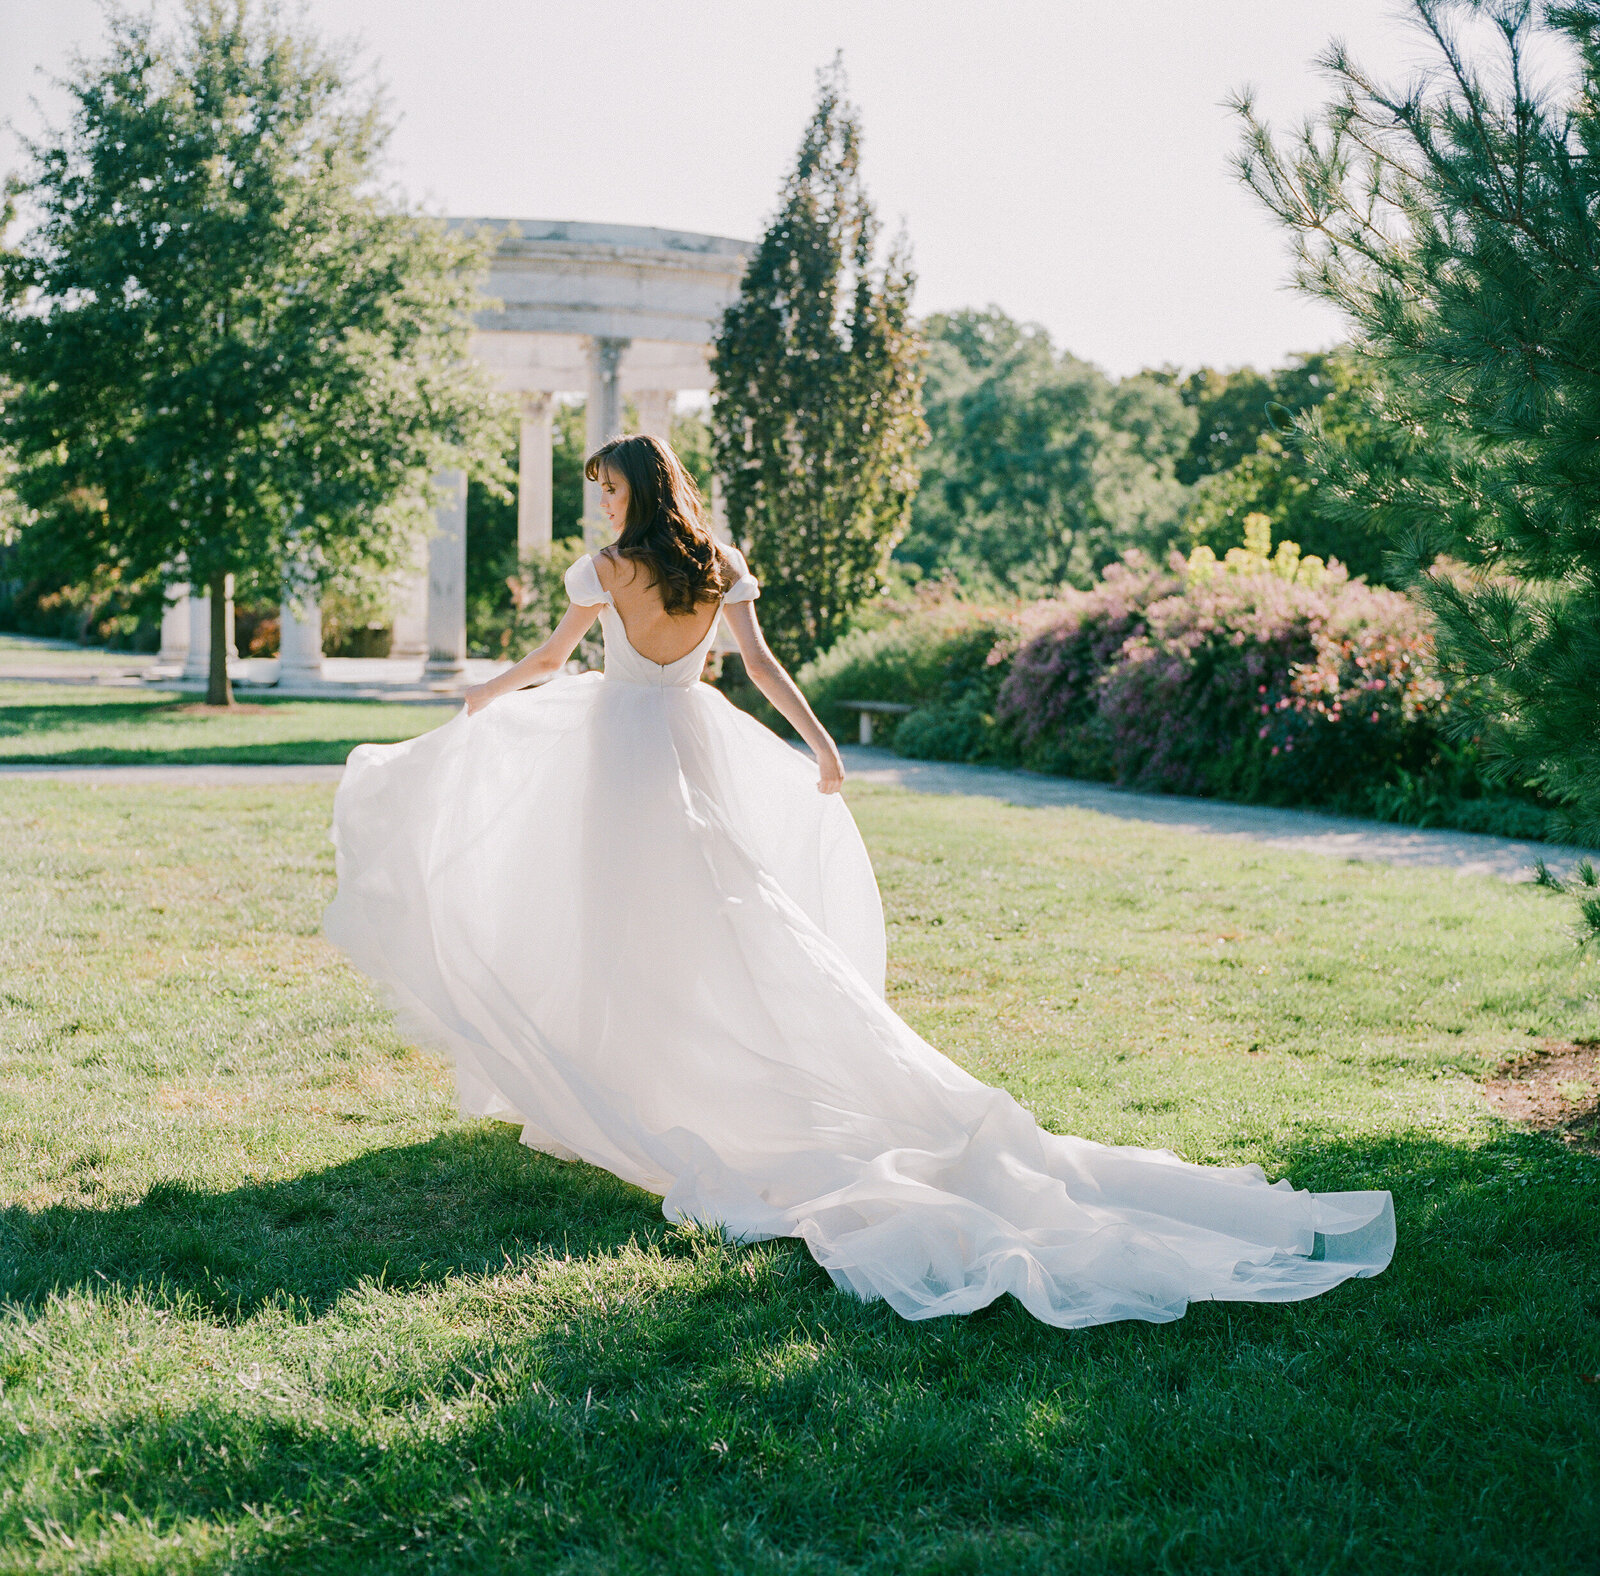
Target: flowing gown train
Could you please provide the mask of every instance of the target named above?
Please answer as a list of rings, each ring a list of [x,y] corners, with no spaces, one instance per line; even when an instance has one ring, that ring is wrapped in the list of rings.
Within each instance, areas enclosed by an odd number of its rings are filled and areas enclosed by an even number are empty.
[[[453,1059],[462,1111],[521,1123],[523,1142],[559,1157],[580,1157],[661,1196],[667,1217],[719,1224],[739,1240],[799,1236],[837,1284],[914,1319],[973,1311],[1008,1291],[1041,1320],[1067,1328],[1123,1319],[1175,1320],[1193,1300],[1281,1301],[1308,1297],[1387,1266],[1395,1240],[1388,1192],[1310,1193],[1267,1182],[1259,1167],[1198,1167],[1166,1151],[1111,1146],[1047,1132],[1012,1097],[972,1077],[921,1039],[883,1001],[884,923],[872,867],[844,799],[817,793],[815,766],[699,679],[713,637],[664,667],[638,655],[587,557],[566,576],[573,601],[602,608],[605,673],[558,677],[400,745],[362,745],[351,754],[335,802],[338,891],[324,929],[396,1007],[404,1030]],[[729,603],[759,593],[743,561]]]

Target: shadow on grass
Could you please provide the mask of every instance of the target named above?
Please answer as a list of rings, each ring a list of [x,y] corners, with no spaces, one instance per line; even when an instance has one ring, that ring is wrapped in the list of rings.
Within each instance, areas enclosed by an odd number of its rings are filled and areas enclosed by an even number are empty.
[[[407,728],[396,726],[396,718],[410,718],[409,734],[426,731],[455,710],[438,702],[309,701],[287,697],[242,695],[241,705],[342,718],[334,727],[350,728],[352,709],[385,724],[369,733],[358,730],[348,736],[211,742],[205,737],[217,728],[217,717],[190,713],[196,698],[186,694],[123,700],[65,703],[27,703],[8,700],[0,705],[0,740],[38,742],[36,749],[15,746],[0,755],[0,764],[105,765],[154,764],[339,764],[355,747],[377,735],[385,742],[408,735]],[[143,736],[137,741],[73,745],[74,736],[92,732],[101,736],[122,730]],[[242,725],[250,714],[242,712],[236,721]]]
[[[185,711],[197,703],[194,695],[165,692],[143,695],[136,699],[102,699],[98,692],[91,699],[78,699],[70,702],[22,701],[7,697],[0,705],[0,737],[15,737],[43,733],[66,735],[98,728],[139,726],[156,720],[165,723],[184,718]],[[286,705],[294,702],[268,700],[266,704]]]
[[[1068,1333],[1038,1325],[1009,1300],[973,1317],[910,1324],[834,1290],[796,1243],[740,1248],[663,1227],[656,1200],[594,1170],[521,1151],[510,1128],[481,1126],[368,1156],[294,1182],[211,1195],[160,1188],[134,1210],[12,1212],[8,1223],[25,1250],[12,1297],[37,1299],[51,1287],[184,1289],[231,1318],[287,1294],[315,1315],[345,1288],[383,1272],[391,1327],[355,1348],[282,1359],[312,1400],[242,1390],[227,1377],[181,1401],[116,1399],[59,1432],[0,1444],[38,1488],[35,1510],[70,1530],[103,1526],[112,1509],[168,1535],[197,1519],[229,1532],[229,1547],[184,1568],[251,1573],[389,1571],[1085,1572],[1107,1570],[1466,1572],[1575,1570],[1592,1552],[1599,1423],[1579,1375],[1600,1369],[1600,1245],[1592,1228],[1594,1161],[1514,1131],[1472,1148],[1411,1134],[1368,1143],[1308,1139],[1286,1157],[1297,1185],[1392,1187],[1400,1216],[1400,1253],[1386,1275],[1294,1305],[1199,1304],[1176,1326],[1124,1324]],[[552,1249],[594,1261],[594,1274],[554,1288],[497,1277],[443,1335],[405,1336],[403,1290]],[[670,1271],[618,1292],[600,1263],[632,1242],[671,1249]]]
[[[247,1319],[264,1307],[289,1302],[314,1318],[346,1290],[370,1279],[401,1288],[439,1282],[453,1274],[483,1272],[538,1253],[589,1257],[666,1228],[657,1199],[590,1166],[560,1162],[524,1148],[510,1126],[486,1123],[450,1130],[424,1143],[368,1151],[343,1164],[288,1180],[213,1192],[178,1182],[156,1184],[137,1205],[110,1209],[57,1205],[40,1210],[0,1209],[0,1231],[12,1244],[10,1284],[0,1283],[0,1296],[31,1305],[54,1290],[120,1288],[163,1296],[187,1294],[223,1320]]]
[[[0,766],[52,766],[59,767],[102,766],[307,765],[344,764],[352,750],[364,743],[398,743],[398,738],[386,735],[378,737],[360,736],[332,739],[309,739],[194,747],[153,744],[149,747],[90,747],[0,755]]]

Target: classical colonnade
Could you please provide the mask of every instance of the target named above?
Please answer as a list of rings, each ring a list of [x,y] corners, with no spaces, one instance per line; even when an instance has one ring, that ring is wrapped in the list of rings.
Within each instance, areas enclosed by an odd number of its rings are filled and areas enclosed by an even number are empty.
[[[752,246],[734,239],[641,227],[526,220],[454,219],[452,227],[491,231],[494,241],[487,292],[494,304],[477,318],[470,351],[520,404],[517,537],[521,556],[548,549],[553,537],[553,409],[559,395],[584,395],[588,449],[623,431],[624,405],[632,403],[639,431],[667,438],[674,401],[679,392],[709,390],[709,352],[722,312],[734,297]],[[424,675],[442,685],[460,678],[466,658],[466,482],[460,471],[435,478],[439,498],[425,559],[403,586],[394,620],[391,656],[425,660]],[[279,688],[311,687],[322,680],[322,616],[314,595],[286,596],[280,611]],[[179,588],[162,623],[162,663],[183,662],[185,677],[203,677],[209,654],[209,600]],[[585,527],[601,518],[597,486],[584,482]],[[226,622],[232,646],[231,604]]]

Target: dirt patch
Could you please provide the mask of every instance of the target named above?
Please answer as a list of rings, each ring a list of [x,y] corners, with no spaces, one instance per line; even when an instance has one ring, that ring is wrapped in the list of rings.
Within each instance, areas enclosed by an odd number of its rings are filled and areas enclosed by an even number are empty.
[[[264,705],[247,703],[235,703],[230,706],[216,706],[205,703],[190,703],[173,708],[174,712],[180,715],[217,716],[262,715],[269,713],[273,708]]]
[[[1557,1138],[1566,1145],[1591,1153],[1600,1153],[1600,1042],[1546,1042],[1536,1049],[1502,1065],[1482,1086],[1487,1102],[1499,1114]]]
[[[218,1118],[239,1111],[255,1095],[253,1088],[186,1087],[169,1085],[157,1089],[152,1096],[153,1103],[164,1110],[201,1113]]]

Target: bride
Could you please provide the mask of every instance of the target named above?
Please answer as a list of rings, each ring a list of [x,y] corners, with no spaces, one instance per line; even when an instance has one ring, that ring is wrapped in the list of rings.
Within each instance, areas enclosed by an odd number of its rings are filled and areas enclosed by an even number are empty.
[[[1012,1097],[975,1079],[916,1035],[883,1000],[884,925],[872,866],[839,789],[844,771],[835,746],[763,639],[754,607],[760,589],[740,553],[710,536],[694,485],[667,445],[645,436],[612,440],[587,461],[617,540],[567,572],[571,606],[546,643],[502,675],[467,692],[461,715],[405,744],[361,746],[351,754],[335,802],[338,892],[325,931],[394,1004],[407,1033],[453,1058],[462,1112],[521,1123],[523,1142],[555,1156],[584,1159],[662,1197],[666,1216],[717,1225],[738,1240],[799,1236],[838,1285],[914,1319],[972,1311],[1009,1292],[1042,1321],[1073,1328],[1122,1319],[1173,1320],[1194,1300],[1282,1301],[1307,1297],[1386,1267],[1395,1241],[1387,1192],[1310,1193],[1267,1182],[1260,1168],[1193,1166],[1167,1151],[1112,1146],[1044,1131]],[[814,752],[815,765],[699,680],[720,612],[733,631],[750,677]],[[604,633],[605,673],[561,674],[597,615]]]

